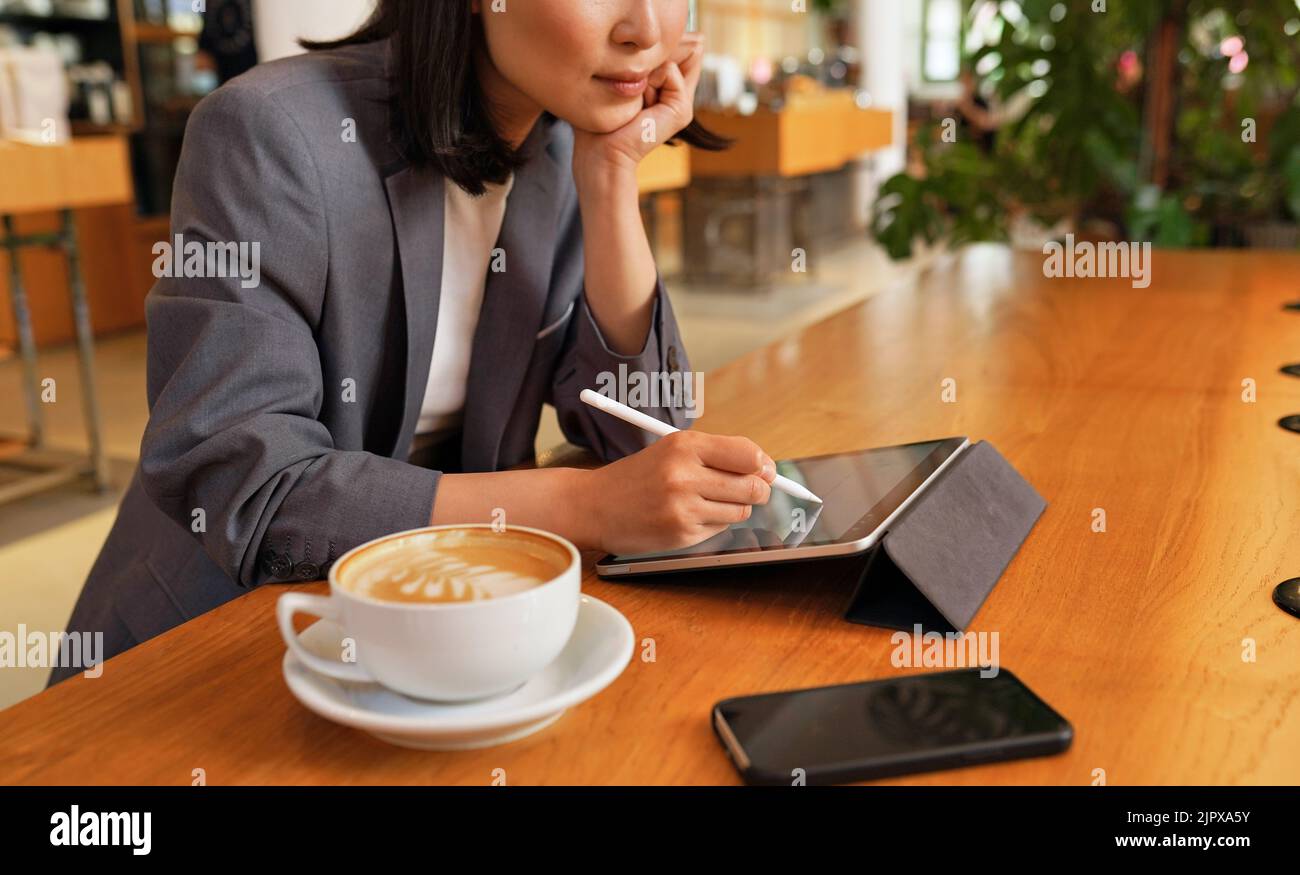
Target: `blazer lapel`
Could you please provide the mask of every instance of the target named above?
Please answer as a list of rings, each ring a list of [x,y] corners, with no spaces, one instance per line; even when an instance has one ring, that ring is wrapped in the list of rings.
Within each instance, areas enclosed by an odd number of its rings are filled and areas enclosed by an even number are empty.
[[[404,164],[385,178],[385,182],[400,260],[406,319],[406,342],[405,392],[401,425],[390,455],[403,460],[408,457],[427,385],[438,316],[442,274],[445,202],[445,180],[438,174]]]
[[[491,471],[496,467],[500,443],[516,403],[541,324],[549,290],[561,205],[561,174],[566,172],[551,136],[553,121],[545,115],[534,127],[523,147],[531,158],[517,170],[497,246],[505,253],[505,271],[488,273],[480,316],[472,347],[462,442],[462,464],[465,471]]]

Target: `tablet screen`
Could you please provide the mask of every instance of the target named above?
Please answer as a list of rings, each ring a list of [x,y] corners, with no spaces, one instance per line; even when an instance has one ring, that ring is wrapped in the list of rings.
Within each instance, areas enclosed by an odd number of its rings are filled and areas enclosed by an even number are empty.
[[[822,504],[800,500],[774,489],[767,505],[755,506],[750,518],[694,546],[670,551],[612,557],[611,563],[683,556],[701,556],[821,545],[859,540],[872,532],[965,443],[963,437],[777,462],[778,473],[802,484],[824,500]]]

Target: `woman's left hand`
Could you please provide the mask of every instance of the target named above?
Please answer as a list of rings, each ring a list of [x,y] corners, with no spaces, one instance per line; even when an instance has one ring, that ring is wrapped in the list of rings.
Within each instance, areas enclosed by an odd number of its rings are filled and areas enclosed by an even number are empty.
[[[579,179],[587,172],[607,172],[612,169],[634,171],[641,160],[655,148],[671,139],[687,127],[694,119],[694,97],[701,75],[704,39],[700,33],[685,33],[673,57],[650,74],[648,88],[644,96],[644,108],[632,121],[615,131],[602,135],[575,129],[574,172]]]
[[[600,134],[574,129],[573,177],[582,219],[584,246],[584,295],[608,348],[623,356],[634,356],[647,345],[656,298],[658,272],[642,220],[636,171],[642,158],[689,126],[694,116],[694,93],[700,79],[704,40],[697,34],[686,34],[671,57],[647,77],[649,85],[639,112],[629,123],[610,133]]]

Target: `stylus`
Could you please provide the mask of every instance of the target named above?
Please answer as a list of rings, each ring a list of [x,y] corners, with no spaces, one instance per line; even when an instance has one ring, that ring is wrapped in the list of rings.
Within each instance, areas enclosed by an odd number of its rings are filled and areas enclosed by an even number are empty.
[[[679,429],[589,389],[580,392],[580,399],[585,403],[653,434],[660,437],[676,432]],[[823,503],[820,498],[800,484],[778,474],[772,482],[772,487],[802,500]]]

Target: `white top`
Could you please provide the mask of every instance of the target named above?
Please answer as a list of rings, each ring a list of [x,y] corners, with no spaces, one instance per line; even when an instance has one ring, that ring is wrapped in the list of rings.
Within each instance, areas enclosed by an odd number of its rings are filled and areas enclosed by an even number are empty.
[[[508,196],[515,180],[512,175],[503,185],[488,184],[486,193],[477,199],[449,180],[445,183],[444,243],[440,298],[430,371],[416,432],[422,434],[460,425],[463,413],[472,347],[482,305],[488,271],[504,218]]]

